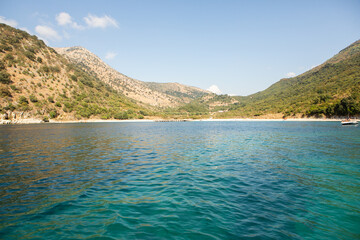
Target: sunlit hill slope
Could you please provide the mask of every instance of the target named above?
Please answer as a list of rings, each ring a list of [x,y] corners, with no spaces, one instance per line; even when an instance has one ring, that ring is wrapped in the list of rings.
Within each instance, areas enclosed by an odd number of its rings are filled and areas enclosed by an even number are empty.
[[[156,107],[175,107],[185,103],[187,103],[201,96],[208,94],[209,92],[201,89],[176,83],[165,83],[145,82],[131,78],[113,69],[94,54],[82,47],[70,47],[68,48],[56,48],[55,50],[75,64],[82,66],[85,71],[95,77],[96,77],[116,90],[128,97],[138,102],[138,103]]]
[[[142,118],[147,114],[146,110],[138,105],[132,100],[114,90],[113,88],[69,61],[60,55],[53,49],[47,46],[35,36],[31,36],[27,32],[15,29],[4,24],[0,24],[0,103],[1,119],[5,119],[13,120],[25,118],[33,118],[42,119],[46,121],[50,119],[69,120],[75,119],[100,118],[106,119],[113,118],[121,119],[134,118]]]
[[[282,117],[327,117],[356,116],[360,114],[360,41],[357,41],[346,48],[324,63],[298,76],[292,78],[282,79],[265,90],[246,97],[235,97],[238,102],[229,107],[227,112],[221,113],[218,117],[264,117],[269,116]]]

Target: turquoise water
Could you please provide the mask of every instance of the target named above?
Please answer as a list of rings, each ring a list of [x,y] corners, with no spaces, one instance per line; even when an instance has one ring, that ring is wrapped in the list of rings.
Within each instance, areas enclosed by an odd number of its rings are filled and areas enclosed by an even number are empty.
[[[53,124],[0,126],[0,239],[360,239],[360,127],[343,127],[337,122],[209,122]]]

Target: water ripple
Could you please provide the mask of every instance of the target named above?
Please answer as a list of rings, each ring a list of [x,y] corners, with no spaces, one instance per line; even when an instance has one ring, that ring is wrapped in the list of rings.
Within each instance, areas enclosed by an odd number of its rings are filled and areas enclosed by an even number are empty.
[[[343,128],[336,123],[252,122],[192,122],[188,123],[158,123],[54,124],[14,126],[0,126],[0,237],[4,239],[210,239],[360,239],[360,189],[360,139],[359,128]]]

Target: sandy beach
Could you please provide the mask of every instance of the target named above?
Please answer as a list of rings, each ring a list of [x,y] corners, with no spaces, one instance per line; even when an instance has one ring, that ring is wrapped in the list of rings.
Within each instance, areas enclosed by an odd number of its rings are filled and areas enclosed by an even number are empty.
[[[190,119],[185,119],[181,120],[173,119],[145,119],[123,120],[118,120],[112,119],[114,120],[93,119],[75,120],[50,120],[49,123],[107,123],[137,123],[160,122],[171,122],[184,121],[205,122],[222,122],[247,121],[260,122],[267,121],[271,122],[276,121],[297,121],[301,122],[316,121],[329,121],[338,122],[342,120],[341,118],[335,119],[313,118],[292,118],[284,120],[285,119],[270,119],[238,118],[236,119],[194,119],[196,120]],[[45,123],[40,119],[30,118],[28,119],[2,120],[0,120],[0,124],[34,124]]]

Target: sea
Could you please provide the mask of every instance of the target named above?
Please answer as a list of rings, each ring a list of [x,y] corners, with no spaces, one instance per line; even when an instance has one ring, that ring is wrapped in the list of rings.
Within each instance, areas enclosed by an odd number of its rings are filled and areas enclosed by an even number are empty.
[[[343,126],[338,122],[255,121],[200,122],[85,123],[10,125],[0,125],[0,239],[89,239],[93,240],[138,239],[321,239],[360,239],[360,126]]]

